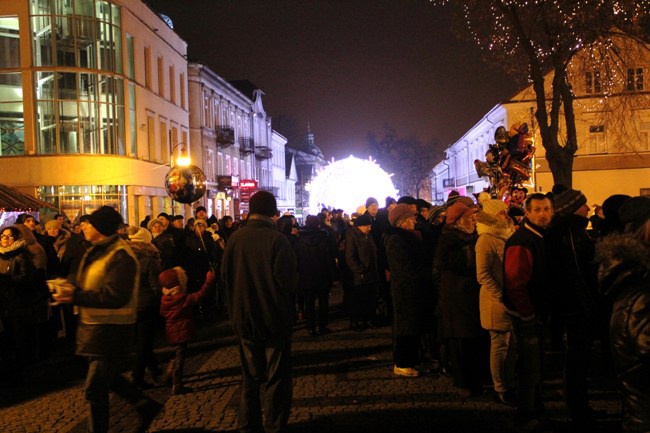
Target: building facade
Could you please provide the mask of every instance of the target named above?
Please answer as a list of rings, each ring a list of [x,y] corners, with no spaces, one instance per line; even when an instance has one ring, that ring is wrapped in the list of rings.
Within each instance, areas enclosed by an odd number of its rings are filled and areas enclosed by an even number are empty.
[[[578,148],[573,161],[573,188],[581,190],[588,198],[590,204],[599,204],[612,194],[650,195],[650,81],[647,77],[650,65],[650,55],[644,45],[626,38],[610,41],[625,63],[614,64],[605,57],[593,62],[594,50],[585,50],[575,57],[567,70],[576,96],[574,102]],[[509,129],[514,122],[527,122],[536,147],[531,179],[526,185],[530,191],[550,191],[554,184],[534,115],[536,108],[534,89],[530,86],[521,90],[508,100],[497,105],[459,139],[446,150],[446,158],[434,167],[432,174],[432,188],[435,202],[444,202],[451,190],[456,189],[463,194],[478,193],[488,186],[487,178],[477,176],[474,166],[474,159],[484,160],[488,146],[494,142],[494,133],[500,125]],[[547,85],[552,82],[552,74],[545,79]]]
[[[0,170],[4,174],[3,182],[54,204],[72,220],[103,205],[115,206],[130,224],[136,224],[148,214],[183,212],[181,207],[174,208],[164,188],[164,181],[176,143],[189,143],[189,127],[186,44],[159,16],[139,0],[18,0],[0,2]]]

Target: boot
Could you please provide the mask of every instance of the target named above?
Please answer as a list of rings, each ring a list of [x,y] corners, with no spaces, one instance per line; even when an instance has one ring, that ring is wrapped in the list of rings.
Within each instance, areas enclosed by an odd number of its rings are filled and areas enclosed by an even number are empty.
[[[175,356],[174,358],[171,358],[167,365],[161,381],[163,385],[168,385],[172,383],[173,373],[175,369],[176,360]]]

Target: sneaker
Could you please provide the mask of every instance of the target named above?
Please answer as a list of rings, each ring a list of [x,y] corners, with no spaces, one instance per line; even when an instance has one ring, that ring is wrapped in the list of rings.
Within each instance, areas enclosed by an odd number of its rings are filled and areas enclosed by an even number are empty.
[[[399,376],[412,377],[418,377],[420,374],[416,369],[412,368],[401,368],[395,365],[394,368],[394,374]]]

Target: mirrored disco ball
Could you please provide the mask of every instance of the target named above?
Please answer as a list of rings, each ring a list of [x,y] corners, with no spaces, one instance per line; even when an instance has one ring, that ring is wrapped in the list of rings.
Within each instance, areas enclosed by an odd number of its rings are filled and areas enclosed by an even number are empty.
[[[206,193],[206,177],[202,170],[194,165],[184,167],[176,166],[170,169],[165,178],[165,187],[168,194],[173,200],[186,204],[190,204],[200,199]]]

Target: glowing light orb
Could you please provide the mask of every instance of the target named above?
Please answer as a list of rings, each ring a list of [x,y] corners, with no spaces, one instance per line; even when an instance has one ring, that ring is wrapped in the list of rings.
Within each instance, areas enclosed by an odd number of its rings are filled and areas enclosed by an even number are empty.
[[[339,208],[350,214],[356,211],[357,207],[364,205],[367,197],[375,197],[382,205],[387,196],[398,198],[398,193],[393,184],[389,175],[372,159],[364,160],[351,156],[345,159],[331,162],[322,170],[316,176],[306,187],[310,197],[310,214],[317,214],[322,207]]]

